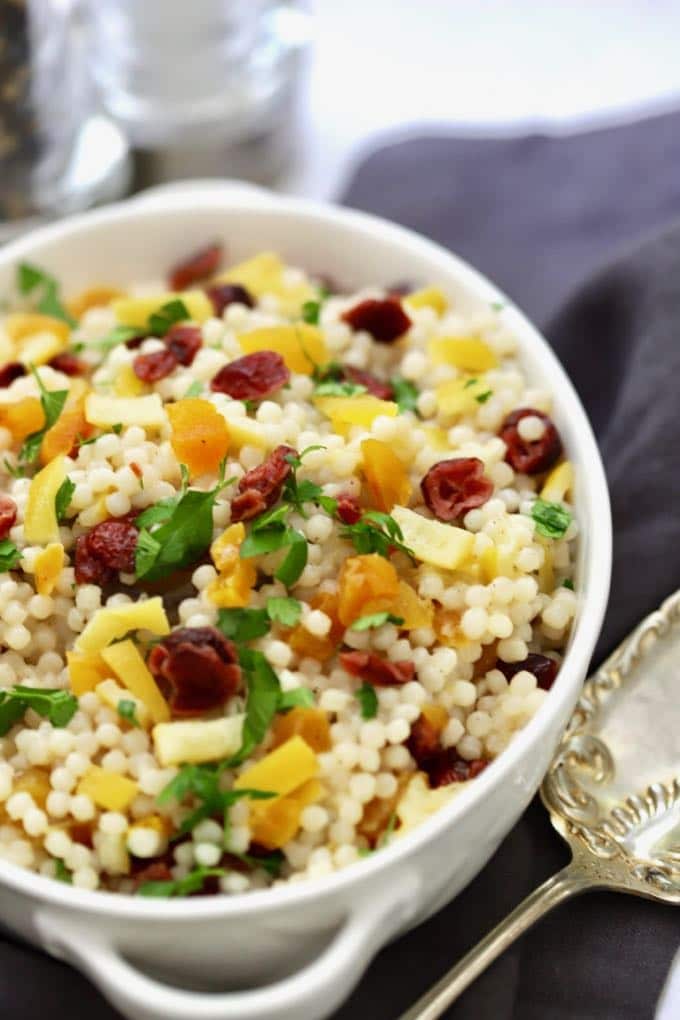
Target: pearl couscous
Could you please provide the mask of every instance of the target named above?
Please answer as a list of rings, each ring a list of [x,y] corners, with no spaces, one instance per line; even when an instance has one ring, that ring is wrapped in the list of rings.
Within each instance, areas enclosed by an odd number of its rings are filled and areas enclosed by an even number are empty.
[[[572,582],[576,524],[568,504],[574,479],[551,415],[551,395],[526,382],[501,308],[464,316],[435,284],[403,294],[373,288],[348,296],[266,252],[223,271],[215,244],[173,269],[166,284],[92,289],[66,301],[56,280],[37,266],[21,264],[0,327],[0,858],[82,888],[159,896],[239,892],[331,873],[397,839],[475,778],[539,709],[555,677],[578,603]]]

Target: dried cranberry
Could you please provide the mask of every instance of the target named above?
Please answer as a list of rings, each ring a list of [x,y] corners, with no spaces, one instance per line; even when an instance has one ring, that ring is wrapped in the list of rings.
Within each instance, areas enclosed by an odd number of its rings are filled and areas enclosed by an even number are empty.
[[[169,351],[173,354],[177,362],[184,366],[190,366],[202,345],[202,335],[199,327],[180,324],[174,324],[164,338],[164,342]]]
[[[144,859],[139,860],[138,864],[133,854],[131,865],[132,878],[135,884],[135,889],[147,882],[160,882],[171,881],[173,877],[170,865],[175,862],[170,858],[162,858],[151,861]]]
[[[424,764],[424,770],[428,776],[431,788],[435,788],[457,782],[463,782],[473,779],[485,769],[489,762],[480,758],[469,761],[462,758],[458,755],[454,748],[448,748],[440,751]]]
[[[248,471],[239,482],[237,495],[231,503],[231,521],[235,522],[251,519],[270,507],[279,499],[284,483],[293,469],[285,457],[297,455],[294,448],[280,444],[261,465]]]
[[[225,308],[234,303],[238,303],[250,308],[254,307],[255,301],[247,290],[242,285],[225,283],[223,284],[216,284],[206,288],[206,293],[212,304],[216,316],[221,316]]]
[[[77,539],[75,553],[75,578],[77,583],[95,583],[101,586],[112,582],[118,572],[133,573],[135,568],[135,551],[139,532],[130,519],[126,518],[113,518],[102,522]]]
[[[371,394],[382,400],[392,400],[394,396],[394,392],[393,388],[390,384],[379,379],[370,373],[361,369],[350,366],[344,366],[343,371],[344,377],[351,382],[364,387]]]
[[[362,509],[357,498],[351,494],[345,493],[341,493],[337,498],[337,514],[339,518],[344,524],[349,525],[357,523],[360,519],[362,515]]]
[[[410,734],[406,746],[419,767],[424,769],[425,763],[441,750],[439,732],[426,716],[421,714],[412,725]]]
[[[502,425],[499,435],[507,445],[506,460],[515,471],[530,475],[540,473],[550,468],[560,457],[563,447],[558,431],[550,418],[540,411],[529,408],[520,408],[508,415]],[[527,416],[535,416],[545,424],[544,436],[534,441],[528,441],[522,438],[517,427],[519,422]]]
[[[507,680],[511,680],[514,675],[520,671],[526,670],[535,676],[539,688],[549,690],[552,686],[559,670],[559,664],[555,659],[536,653],[530,653],[522,662],[509,663],[499,659],[496,663],[496,668],[500,670]]]
[[[196,282],[203,280],[214,274],[220,263],[222,255],[222,246],[218,244],[212,244],[194,253],[188,258],[171,269],[168,278],[169,288],[174,291],[181,291],[186,289]]]
[[[17,515],[17,506],[13,499],[6,495],[0,493],[0,539],[6,538],[9,532],[15,523]]]
[[[368,332],[377,341],[383,343],[392,343],[404,334],[411,326],[411,320],[403,309],[400,301],[395,297],[390,297],[383,299],[366,299],[344,313],[341,318],[356,331],[361,330]]]
[[[75,355],[69,352],[61,352],[51,359],[49,363],[50,367],[67,375],[73,377],[79,377],[87,374],[88,368],[87,364]]]
[[[390,686],[403,684],[412,680],[415,674],[415,664],[409,660],[404,660],[392,662],[372,652],[359,651],[341,652],[339,658],[341,664],[348,673],[376,686]]]
[[[195,716],[222,707],[240,686],[241,673],[235,646],[214,627],[180,627],[154,647],[148,659],[148,667],[169,701],[173,716]]]
[[[167,348],[150,353],[138,355],[133,362],[133,369],[136,376],[144,382],[149,383],[156,382],[168,376],[177,367],[177,360],[173,352]]]
[[[435,517],[444,522],[452,521],[469,511],[482,505],[489,499],[493,491],[493,483],[484,475],[484,463],[476,457],[444,459],[431,467],[421,481],[421,489],[425,503]]]
[[[16,379],[26,375],[26,369],[20,362],[10,362],[0,367],[0,388],[7,387]]]
[[[211,383],[211,389],[216,392],[225,393],[237,400],[258,400],[267,397],[288,383],[291,375],[281,356],[273,351],[264,350],[248,354],[227,364],[216,374]]]
[[[127,349],[134,350],[139,348],[145,339],[147,339],[148,334],[144,333],[140,333],[139,335],[133,337],[124,343]]]

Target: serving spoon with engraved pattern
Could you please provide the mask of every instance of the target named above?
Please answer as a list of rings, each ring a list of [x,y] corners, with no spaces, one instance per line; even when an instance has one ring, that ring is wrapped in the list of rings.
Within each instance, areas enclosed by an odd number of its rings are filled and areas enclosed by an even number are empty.
[[[435,1020],[508,947],[547,912],[573,895],[597,888],[619,891],[680,905],[680,703],[677,678],[680,635],[680,590],[668,598],[660,608],[645,618],[586,684],[541,788],[541,796],[555,828],[570,846],[572,861],[533,892],[402,1016],[400,1020]]]

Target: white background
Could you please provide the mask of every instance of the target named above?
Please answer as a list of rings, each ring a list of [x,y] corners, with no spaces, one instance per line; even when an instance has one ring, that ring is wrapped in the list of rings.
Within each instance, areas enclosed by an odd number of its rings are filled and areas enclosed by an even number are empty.
[[[633,116],[643,107],[663,108],[680,102],[680,0],[394,0],[312,0],[315,38],[303,118],[300,164],[284,183],[284,190],[320,197],[336,195],[358,153],[376,144],[376,134],[400,132],[415,124],[439,125],[442,130],[523,130],[529,126],[552,130],[569,130],[596,119]]]

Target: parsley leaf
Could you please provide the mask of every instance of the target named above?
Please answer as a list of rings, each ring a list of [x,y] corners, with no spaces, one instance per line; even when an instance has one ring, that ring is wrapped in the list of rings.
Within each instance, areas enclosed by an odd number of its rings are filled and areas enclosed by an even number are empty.
[[[134,727],[140,728],[140,724],[136,715],[136,705],[134,701],[130,699],[121,699],[117,705],[117,711],[120,717]]]
[[[319,301],[310,300],[302,304],[301,317],[304,322],[313,325],[318,325],[319,321],[321,306],[321,302]]]
[[[373,718],[377,715],[378,707],[378,698],[374,688],[371,684],[364,682],[360,688],[355,691],[355,696],[359,702],[362,719],[369,719]]]
[[[55,511],[58,523],[61,523],[65,518],[74,492],[76,487],[74,483],[67,477],[63,481],[58,490],[55,497]]]
[[[308,553],[307,541],[303,534],[285,524],[285,519],[291,508],[290,506],[282,505],[262,515],[255,521],[249,534],[240,546],[240,557],[244,559],[266,554],[287,547],[290,551],[273,575],[288,587],[292,586],[299,577],[306,566]]]
[[[414,559],[413,552],[403,542],[403,535],[401,529],[395,520],[388,514],[377,511],[368,511],[363,514],[361,519],[356,524],[346,525],[340,530],[340,537],[349,539],[359,554],[376,553],[388,558],[391,550],[397,549]]]
[[[61,858],[53,858],[55,865],[55,879],[63,882],[67,884],[72,884],[72,875],[65,865]]]
[[[252,789],[222,790],[221,785],[222,772],[227,762],[216,765],[205,765],[191,764],[183,766],[157,797],[157,802],[162,805],[174,799],[180,802],[190,795],[199,805],[184,819],[175,838],[191,831],[202,819],[220,814],[224,815],[235,802],[244,797],[255,799],[269,799],[276,795],[270,792]]]
[[[393,399],[397,404],[400,412],[413,411],[417,413],[417,403],[419,396],[419,392],[415,385],[411,382],[398,376],[394,376],[390,380],[394,395]]]
[[[246,717],[243,728],[242,746],[229,764],[238,764],[247,758],[255,747],[262,742],[277,711],[281,694],[279,679],[262,653],[251,649],[241,648],[239,652],[239,660],[245,676],[247,686]]]
[[[488,390],[481,393],[475,395],[475,399],[479,404],[483,404],[492,396],[493,392],[492,390]]]
[[[29,263],[20,263],[17,272],[17,283],[19,291],[23,294],[28,295],[39,289],[42,291],[36,306],[39,312],[62,320],[72,327],[77,325],[76,321],[65,309],[59,298],[59,286],[57,280],[39,267]]]
[[[29,707],[49,720],[53,726],[60,728],[68,724],[79,707],[77,698],[62,689],[36,688],[19,685],[0,691],[0,736],[4,736],[23,715]]]
[[[48,391],[44,385],[36,369],[31,365],[31,370],[37,382],[40,393],[40,400],[45,420],[43,427],[38,431],[31,434],[25,439],[19,455],[21,460],[28,462],[34,461],[38,456],[44,435],[56,422],[62,411],[68,395],[68,390]]]
[[[11,477],[18,478],[24,477],[25,473],[25,467],[19,463],[14,467],[6,456],[4,459],[4,466],[6,470]]]
[[[538,498],[531,508],[531,516],[535,522],[537,533],[544,537],[555,539],[559,539],[563,537],[569,527],[572,520],[572,513],[560,504],[546,501]]]
[[[160,881],[148,881],[140,884],[137,890],[138,895],[149,897],[161,897],[166,898],[187,896],[202,889],[207,878],[224,876],[227,872],[221,868],[212,868],[198,867],[191,871],[183,879]]]
[[[386,611],[361,616],[352,623],[350,629],[357,631],[362,631],[379,627],[387,623],[392,623],[396,625],[402,625],[405,619],[402,618]]]
[[[262,636],[268,632],[270,627],[269,618],[266,609],[232,608],[218,610],[218,617],[217,626],[226,637],[238,643],[242,643]]]
[[[267,872],[272,877],[278,877],[285,862],[285,858],[281,850],[276,850],[266,855],[261,856],[256,856],[244,853],[235,853],[230,850],[230,854],[254,869],[261,868]]]
[[[314,396],[352,396],[362,394],[368,391],[365,386],[347,381],[342,381],[328,380],[320,383],[314,388]]]
[[[315,700],[313,692],[309,688],[300,687],[281,693],[278,704],[277,711],[284,712],[296,707],[303,707],[308,708],[314,706]]]
[[[297,471],[300,467],[305,456],[312,451],[326,449],[321,445],[313,445],[305,449],[299,454],[288,454],[285,458],[291,466],[292,470],[285,483],[282,495],[283,502],[289,504],[305,518],[304,503],[315,503],[321,506],[329,514],[334,514],[337,507],[337,501],[331,497],[324,495],[323,490],[320,485],[310,480],[297,481]]]
[[[298,622],[300,618],[302,610],[302,603],[293,597],[270,597],[267,601],[267,610],[270,620],[278,622],[287,627],[294,627]]]
[[[162,306],[155,312],[149,316],[148,327],[152,335],[159,338],[164,336],[175,323],[191,318],[189,312],[183,301],[179,299],[173,299]]]
[[[199,397],[203,391],[203,383],[198,380],[194,380],[183,395],[183,399]]]
[[[212,540],[213,521],[212,512],[216,497],[225,483],[221,483],[213,489],[208,491],[186,490],[171,507],[167,501],[162,501],[161,515],[164,521],[151,533],[146,528],[159,521],[158,504],[153,507],[154,514],[150,515],[148,510],[141,515],[137,522],[141,527],[135,554],[135,567],[138,578],[157,580],[197,561],[209,547]]]
[[[479,382],[478,378],[474,377],[470,377],[464,384],[463,389],[468,389],[475,385]]]
[[[567,578],[562,581],[562,586],[574,592],[574,583],[572,579]]]
[[[104,354],[108,354],[112,349],[140,336],[140,329],[128,326],[120,325],[116,325],[111,331],[101,338],[92,341],[86,345],[86,349],[94,349]]]
[[[289,589],[298,580],[305,568],[308,558],[308,545],[305,536],[300,532],[289,527],[286,531],[288,538],[289,553],[273,575]]]
[[[8,539],[4,539],[0,541],[0,573],[16,569],[21,559],[22,554],[14,543]]]

